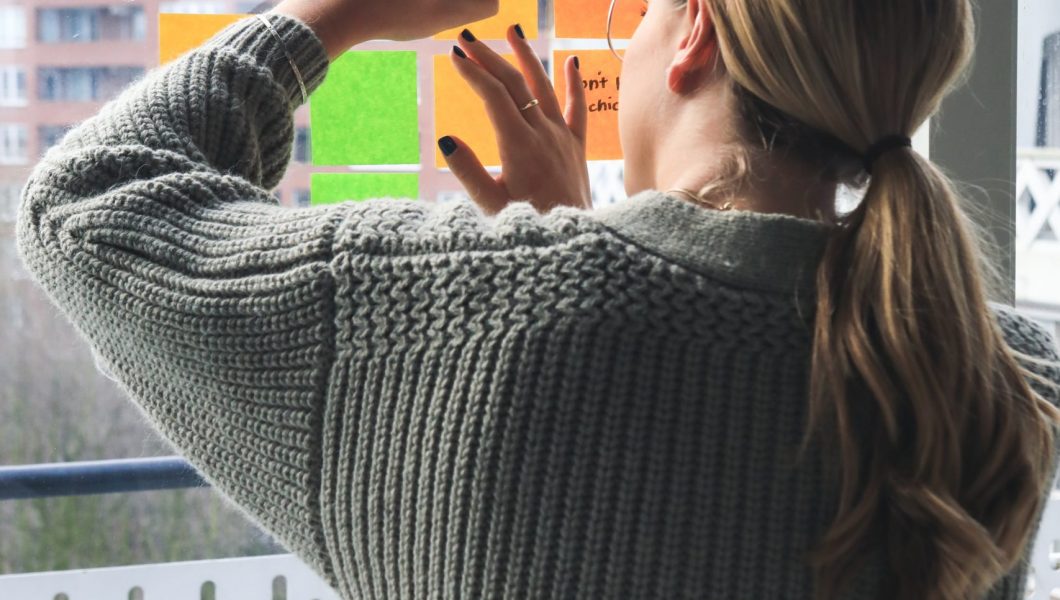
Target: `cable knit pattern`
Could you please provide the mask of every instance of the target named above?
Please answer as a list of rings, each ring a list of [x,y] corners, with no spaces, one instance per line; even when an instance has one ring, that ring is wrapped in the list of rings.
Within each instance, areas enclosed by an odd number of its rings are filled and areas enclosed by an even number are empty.
[[[794,462],[804,420],[813,309],[813,271],[829,233],[825,226],[785,216],[710,211],[653,191],[593,212],[560,207],[543,216],[522,201],[489,218],[468,201],[441,204],[385,199],[305,209],[280,208],[267,191],[280,180],[290,156],[293,108],[302,100],[285,55],[260,21],[236,22],[203,47],[150,74],[65,137],[41,162],[28,183],[18,226],[20,252],[37,280],[80,331],[151,422],[224,494],[319,573],[346,599],[405,598],[810,598],[810,576],[801,559],[828,522],[835,496],[815,461]],[[301,22],[272,17],[312,91],[324,77],[328,61],[319,42]],[[998,306],[999,322],[1013,347],[1056,361],[1053,340],[1033,322]],[[885,572],[878,560],[865,569],[848,597],[869,600]],[[1022,595],[1025,565],[998,583],[990,598],[1014,600]],[[1060,383],[1060,370],[1040,371]]]

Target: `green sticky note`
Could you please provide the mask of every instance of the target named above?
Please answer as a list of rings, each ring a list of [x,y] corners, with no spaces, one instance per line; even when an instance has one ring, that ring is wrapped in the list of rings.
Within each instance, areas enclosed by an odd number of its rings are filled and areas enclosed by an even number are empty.
[[[314,165],[360,165],[415,164],[420,162],[419,151],[416,53],[412,51],[348,51],[330,65],[326,79],[310,98],[312,161]]]
[[[336,203],[351,200],[361,200],[384,197],[417,199],[419,195],[419,179],[417,174],[395,173],[380,174],[374,173],[312,173],[310,177],[310,204],[315,205]]]

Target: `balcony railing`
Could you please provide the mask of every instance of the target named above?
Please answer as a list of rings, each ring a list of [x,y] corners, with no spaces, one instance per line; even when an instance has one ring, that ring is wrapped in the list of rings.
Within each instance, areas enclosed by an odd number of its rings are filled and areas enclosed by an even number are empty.
[[[259,557],[227,559],[14,575],[0,577],[0,598],[15,600],[290,600],[338,600],[337,594],[314,573],[293,555],[275,555]]]
[[[1054,328],[1060,335],[1060,247],[1060,148],[1023,149],[1018,154],[1015,216],[1016,226],[1016,251],[1017,263],[1016,290],[1017,306],[1032,316],[1053,323]]]
[[[106,598],[139,600],[337,600],[337,595],[320,577],[293,555],[270,556],[130,566],[0,576],[0,599],[35,600],[96,600]],[[0,467],[0,501],[47,497],[116,493],[201,487],[207,485],[192,465],[178,457],[150,458]]]
[[[0,500],[86,495],[172,489],[208,486],[190,464],[178,457],[160,457],[156,458],[128,459],[101,461],[43,464],[8,467],[0,467]]]
[[[211,560],[0,576],[0,597],[22,600],[94,600],[102,598],[125,598],[135,600],[337,600],[337,595],[321,578],[292,554],[259,557]],[[80,487],[104,493],[151,489],[175,489],[203,485],[198,476],[188,476],[194,469],[179,458],[168,457],[161,459],[103,461],[88,463],[69,463],[61,470],[54,465],[36,465],[0,468],[0,499],[34,497],[28,492],[35,490],[46,496],[54,496],[58,490],[73,490],[80,495]],[[1060,600],[1060,489],[1054,488],[1047,506],[1032,555],[1027,599]],[[122,478],[151,482],[151,486],[131,486]],[[168,473],[172,478],[160,477],[160,473]]]

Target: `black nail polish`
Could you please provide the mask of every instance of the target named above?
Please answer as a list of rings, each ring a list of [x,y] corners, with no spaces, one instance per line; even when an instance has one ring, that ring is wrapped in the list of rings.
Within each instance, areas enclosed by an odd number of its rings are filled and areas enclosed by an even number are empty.
[[[573,62],[576,69],[580,69],[579,58],[576,56],[573,57]]]
[[[520,25],[515,23],[514,28],[514,29],[517,34],[521,39],[525,39],[525,36],[523,31]]]
[[[458,46],[453,46],[453,50],[456,55],[461,58],[466,59],[467,57],[466,53]]]
[[[476,40],[475,36],[469,31],[471,30],[464,28],[460,35],[463,39],[469,42],[475,42]]]
[[[444,136],[438,140],[438,145],[444,156],[448,157],[457,150],[457,143],[449,136]]]

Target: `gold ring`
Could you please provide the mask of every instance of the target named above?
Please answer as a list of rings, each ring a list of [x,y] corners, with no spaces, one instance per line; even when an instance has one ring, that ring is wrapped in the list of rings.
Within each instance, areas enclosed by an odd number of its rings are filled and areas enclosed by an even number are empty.
[[[521,108],[520,107],[520,111],[525,111],[539,104],[539,103],[538,99],[534,98],[533,97],[526,105]]]

